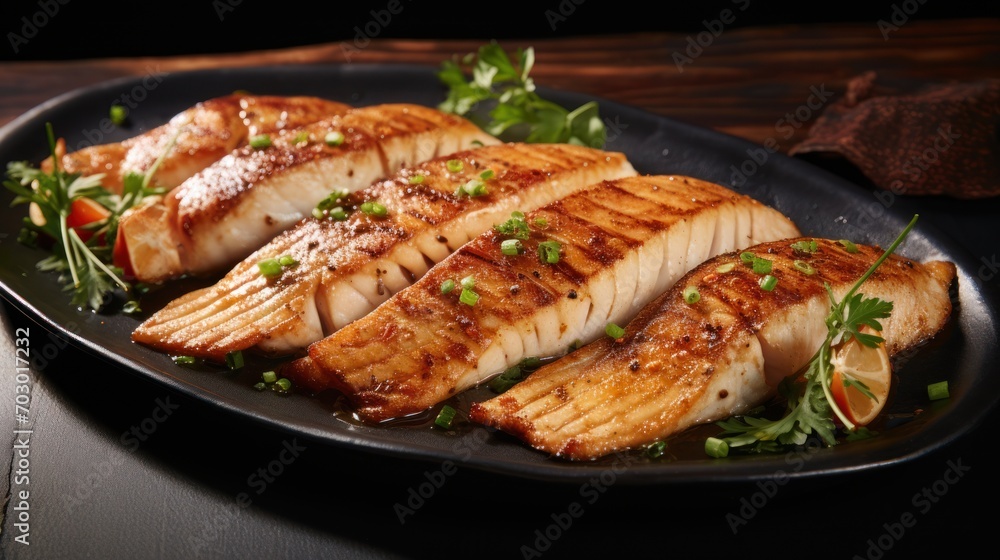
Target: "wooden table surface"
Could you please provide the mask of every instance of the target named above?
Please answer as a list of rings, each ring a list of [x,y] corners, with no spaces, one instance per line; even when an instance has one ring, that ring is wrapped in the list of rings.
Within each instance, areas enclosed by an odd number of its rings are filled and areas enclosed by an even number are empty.
[[[682,121],[714,129],[760,143],[776,136],[775,122],[807,102],[813,88],[824,88],[839,96],[848,80],[865,72],[877,71],[880,83],[898,87],[953,80],[966,81],[1000,77],[1000,18],[928,21],[913,20],[885,37],[875,24],[792,25],[733,29],[723,32],[698,54],[687,39],[697,42],[699,34],[659,33],[511,41],[501,43],[506,50],[534,46],[537,60],[532,75],[539,85],[600,96]],[[323,63],[409,63],[437,67],[444,59],[474,51],[483,41],[463,40],[440,41],[375,39],[361,50],[348,41],[292,49],[221,55],[150,58],[123,58],[73,61],[0,63],[0,124],[6,123],[33,106],[72,89],[119,77],[220,67]],[[781,149],[785,151],[803,138],[808,126],[803,126],[790,138],[778,137]]]
[[[354,558],[471,557],[524,558],[605,555],[693,558],[725,553],[725,557],[905,558],[946,551],[960,556],[993,529],[998,488],[989,423],[959,442],[899,468],[853,477],[847,484],[791,485],[775,494],[777,486],[748,483],[724,495],[696,490],[616,487],[605,495],[547,545],[532,530],[551,528],[582,489],[491,477],[461,469],[410,524],[400,525],[392,505],[425,480],[428,465],[316,448],[249,506],[234,501],[255,469],[273,459],[285,436],[264,431],[250,434],[226,413],[135,376],[109,375],[100,361],[83,353],[61,353],[46,370],[33,372],[32,411],[39,413],[32,446],[32,546],[14,543],[17,499],[6,505],[0,556],[15,558],[193,558],[192,543],[202,539],[206,558]],[[538,57],[533,76],[539,85],[591,94],[760,143],[774,137],[785,152],[805,135],[808,123],[789,138],[778,135],[778,119],[806,104],[815,87],[840,95],[851,78],[872,70],[893,87],[1000,77],[1000,19],[911,21],[885,39],[875,24],[795,25],[727,30],[680,68],[676,61],[697,34],[667,33],[509,41],[504,48],[534,46]],[[224,55],[0,63],[0,126],[56,95],[114,78],[195,69],[301,63],[410,63],[437,67],[443,59],[475,50],[482,42],[375,39],[366,48],[347,51],[341,42],[283,50]],[[998,204],[934,202],[942,224],[984,262],[996,262],[998,240],[993,229]],[[123,437],[165,397],[181,408],[139,451],[123,447]],[[0,310],[0,347],[12,355],[15,329],[38,326],[6,303]],[[15,390],[5,370],[0,387],[0,429],[13,426]],[[927,512],[918,509],[917,493],[948,481]],[[900,515],[920,511],[913,529]],[[46,334],[33,330],[34,345],[44,346]],[[732,527],[733,515],[750,522]],[[1,463],[14,466],[0,451]]]

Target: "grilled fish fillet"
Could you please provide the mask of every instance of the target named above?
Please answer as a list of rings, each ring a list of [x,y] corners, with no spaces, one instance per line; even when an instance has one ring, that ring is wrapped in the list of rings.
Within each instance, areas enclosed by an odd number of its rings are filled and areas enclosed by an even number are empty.
[[[411,284],[431,267],[472,238],[506,218],[514,209],[537,207],[599,181],[637,173],[622,154],[563,144],[502,144],[454,153],[407,169],[356,194],[355,202],[379,200],[389,210],[385,218],[371,218],[356,210],[346,221],[308,218],[243,260],[215,285],[180,297],[150,317],[133,332],[133,340],[164,351],[221,360],[228,352],[255,347],[269,353],[286,354],[304,350],[307,345],[365,315],[396,292]],[[257,264],[261,259],[291,255],[299,264],[288,269],[275,281],[260,276]],[[489,168],[496,176],[484,181],[489,193],[483,196],[456,196],[456,187],[476,178]],[[449,159],[462,162],[462,171],[449,171]]]
[[[171,189],[240,146],[245,145],[250,137],[259,134],[271,134],[342,114],[352,108],[348,105],[314,97],[296,96],[290,97],[235,94],[204,101],[172,117],[168,123],[122,142],[90,146],[63,155],[60,159],[62,167],[68,172],[89,175],[104,173],[103,186],[115,192],[121,192],[124,175],[130,172],[145,173],[166,150],[171,140],[176,136],[178,140],[156,171],[153,184],[159,187]],[[51,161],[47,161],[44,166],[51,169]]]
[[[723,419],[758,405],[774,395],[778,381],[803,369],[826,337],[830,302],[823,283],[829,283],[839,300],[883,252],[878,248],[859,245],[860,253],[850,254],[834,241],[818,240],[820,251],[807,257],[791,249],[792,239],[754,246],[750,251],[772,261],[777,285],[770,293],[759,288],[759,277],[732,252],[701,264],[636,317],[620,340],[603,338],[535,371],[525,380],[503,394],[471,407],[470,419],[503,430],[552,455],[575,459],[591,459],[663,439],[691,426]],[[923,264],[893,255],[861,286],[860,293],[895,303],[890,319],[881,320],[887,350],[891,355],[937,334],[952,312],[948,291],[957,271],[951,262],[934,261]],[[701,298],[696,304],[686,304],[681,293],[686,286],[696,286]],[[808,276],[793,268],[795,259],[806,259],[817,273]],[[729,262],[736,266],[732,272],[718,273],[716,268]]]
[[[208,275],[227,269],[309,214],[319,201],[335,189],[358,190],[404,167],[481,143],[489,146],[500,142],[463,118],[421,106],[409,104],[387,104],[355,109],[339,116],[287,131],[262,150],[247,146],[231,153],[184,182],[162,199],[150,198],[150,203],[128,212],[122,219],[117,240],[125,249],[116,263],[140,281],[154,283],[185,275]],[[340,132],[344,138],[342,145],[330,145],[324,140],[330,132]],[[303,134],[310,140],[299,141]]]
[[[414,286],[397,294],[370,314],[309,347],[309,357],[294,362],[285,373],[297,386],[316,391],[331,387],[346,394],[364,420],[376,422],[421,411],[486,380],[529,356],[552,356],[564,353],[574,341],[589,342],[602,334],[608,322],[625,322],[692,267],[712,256],[763,241],[798,235],[795,225],[777,211],[720,186],[692,178],[671,176],[640,176],[605,182],[528,214],[527,223],[542,219],[548,225],[532,232],[521,255],[505,256],[500,249],[504,236],[493,230],[483,234],[434,268]],[[442,295],[440,285],[448,279],[460,280],[472,274],[480,299],[472,306],[460,303],[458,291]],[[555,240],[561,245],[561,257],[556,264],[542,264],[537,252],[539,244]]]

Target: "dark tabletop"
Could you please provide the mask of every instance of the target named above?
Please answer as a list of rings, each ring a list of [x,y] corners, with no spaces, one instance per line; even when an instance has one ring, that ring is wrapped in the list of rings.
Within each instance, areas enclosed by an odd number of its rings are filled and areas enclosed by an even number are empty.
[[[955,442],[913,460],[843,476],[785,480],[681,485],[565,484],[499,475],[332,446],[247,421],[66,344],[5,300],[0,311],[0,349],[7,358],[0,380],[0,433],[6,434],[0,461],[10,472],[0,483],[7,497],[0,540],[0,555],[12,558],[508,558],[634,556],[703,558],[908,558],[969,551],[992,542],[1000,484],[994,472],[993,422],[1000,420],[996,409]],[[1000,76],[1000,19],[908,23],[886,41],[873,22],[865,24],[791,25],[731,30],[681,73],[670,55],[686,45],[685,33],[648,33],[510,42],[510,48],[532,44],[538,53],[535,80],[546,86],[593,94],[760,143],[775,136],[775,120],[801,104],[811,85],[823,84],[840,95],[850,77],[875,69],[896,85]],[[346,61],[342,42],[248,54],[0,63],[0,125],[60,93],[113,78],[142,75],[151,67],[167,71],[228,66]],[[912,199],[906,201],[982,263],[982,289],[997,292],[1000,203],[996,200]],[[353,54],[355,61],[430,64],[474,49],[482,41],[376,40]],[[27,372],[16,370],[16,347],[28,343],[38,358]],[[20,393],[30,395],[28,421],[17,420]],[[833,168],[852,180],[864,181],[849,170]],[[787,152],[804,129],[779,147]],[[15,541],[27,528],[30,545]]]

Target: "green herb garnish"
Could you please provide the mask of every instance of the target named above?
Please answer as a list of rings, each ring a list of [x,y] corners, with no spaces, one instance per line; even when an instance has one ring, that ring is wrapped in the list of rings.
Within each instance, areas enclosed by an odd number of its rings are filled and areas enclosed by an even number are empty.
[[[456,285],[455,281],[452,279],[448,279],[443,281],[440,286],[440,290],[442,294],[447,294],[451,292],[455,289]]]
[[[325,144],[332,147],[337,147],[343,144],[345,140],[344,134],[338,131],[331,131],[326,134],[324,138]]]
[[[688,286],[684,288],[682,295],[685,303],[692,304],[697,303],[700,299],[700,293],[696,286]]]
[[[779,389],[787,401],[786,413],[781,419],[771,420],[746,416],[733,418],[715,423],[724,430],[721,438],[709,438],[706,442],[706,453],[714,457],[726,456],[730,448],[746,447],[756,452],[779,451],[789,446],[804,444],[810,434],[817,433],[827,445],[836,445],[834,416],[840,420],[849,435],[857,431],[857,427],[838,407],[831,393],[830,386],[833,367],[830,360],[833,347],[854,338],[866,346],[875,347],[883,341],[881,337],[860,331],[866,326],[877,331],[883,330],[879,320],[890,316],[894,304],[877,298],[866,298],[858,292],[861,286],[896,249],[910,232],[919,218],[916,214],[906,227],[889,247],[855,283],[840,301],[836,300],[829,284],[825,284],[831,303],[831,310],[826,319],[828,330],[827,336],[807,366],[803,375],[804,383],[795,382],[790,376],[780,383]]]
[[[803,241],[798,241],[791,244],[791,248],[796,251],[804,253],[814,253],[818,251],[818,246],[817,241],[813,240],[801,240]]]
[[[501,242],[501,253],[506,256],[515,256],[523,253],[524,249],[523,245],[519,239],[508,239]]]
[[[270,136],[266,134],[261,134],[253,136],[249,139],[249,145],[254,149],[264,149],[270,147],[272,143]]]
[[[541,360],[536,357],[529,357],[524,359],[516,365],[509,368],[489,381],[487,386],[496,393],[503,393],[527,377],[528,374],[541,366]]]
[[[488,119],[468,116],[491,134],[505,140],[514,141],[554,143],[568,143],[603,148],[606,138],[606,130],[595,102],[589,102],[571,111],[538,95],[534,82],[529,76],[535,60],[534,48],[518,49],[516,54],[517,65],[497,43],[482,46],[465,60],[456,59],[444,62],[438,74],[439,79],[449,88],[446,100],[438,106],[442,111],[466,116],[485,103],[490,106]],[[467,77],[465,70],[471,71],[471,79]]]
[[[561,245],[558,241],[545,241],[538,244],[538,251],[539,259],[542,263],[551,264],[558,263],[560,259]]]
[[[614,323],[607,323],[605,330],[606,335],[613,339],[617,340],[621,338],[625,335],[626,331],[625,329]]]
[[[933,401],[948,398],[950,395],[947,381],[942,381],[928,385],[927,390],[929,399]]]
[[[121,105],[115,104],[110,107],[109,114],[111,121],[115,126],[123,126],[127,121],[128,112],[127,108]]]
[[[517,211],[511,212],[511,218],[500,224],[494,226],[495,231],[503,235],[513,237],[520,240],[526,240],[530,237],[529,227],[523,212]]]
[[[368,201],[360,204],[360,210],[365,214],[374,217],[379,217],[379,218],[387,216],[388,212],[387,207],[378,201]]]
[[[457,412],[454,408],[448,405],[444,405],[436,417],[434,422],[436,426],[445,429],[451,429]]]
[[[45,124],[53,170],[48,173],[22,162],[8,163],[5,187],[16,195],[11,205],[35,203],[45,222],[41,226],[26,218],[17,239],[30,245],[43,236],[53,239],[52,255],[38,262],[38,270],[60,272],[60,280],[73,295],[71,303],[99,311],[110,301],[112,293],[119,288],[128,293],[132,286],[124,280],[122,271],[113,265],[114,245],[120,220],[123,214],[149,195],[162,194],[164,190],[150,186],[151,179],[167,155],[173,148],[179,135],[186,125],[180,126],[158,158],[145,174],[129,173],[123,179],[122,195],[112,193],[101,185],[105,174],[85,175],[68,173],[61,168],[51,123]],[[84,226],[69,228],[67,219],[73,212],[74,203],[86,198],[107,210],[107,216]]]

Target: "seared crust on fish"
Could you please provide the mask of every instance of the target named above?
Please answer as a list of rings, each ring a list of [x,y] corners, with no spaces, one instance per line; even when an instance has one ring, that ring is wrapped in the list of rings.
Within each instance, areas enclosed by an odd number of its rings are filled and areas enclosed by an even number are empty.
[[[624,323],[683,274],[711,256],[766,240],[798,235],[796,225],[775,210],[718,185],[688,177],[644,176],[607,181],[527,214],[526,224],[541,220],[545,227],[533,227],[529,238],[523,241],[524,254],[506,255],[500,249],[505,236],[491,229],[436,266],[412,287],[396,294],[372,313],[309,347],[309,357],[297,361],[283,373],[297,386],[314,391],[331,388],[344,392],[363,419],[376,422],[421,411],[484,381],[526,358],[561,355],[575,342],[589,342],[601,335],[609,322]],[[473,306],[459,302],[460,290],[443,294],[440,285],[450,279],[457,282],[472,275],[479,298]],[[541,263],[538,250],[553,240],[560,244],[560,259],[554,264]]]
[[[819,251],[811,255],[795,252],[792,239],[758,245],[747,250],[774,263],[771,274],[779,280],[773,291],[762,290],[757,275],[734,252],[710,260],[695,269],[645,309],[629,324],[622,339],[615,340],[605,337],[533,372],[528,378],[500,396],[472,405],[469,419],[510,433],[539,450],[568,459],[592,459],[666,438],[694,425],[719,420],[744,412],[774,396],[778,381],[803,369],[826,337],[830,303],[824,282],[840,299],[884,251],[876,247],[858,246],[860,253],[849,253],[835,241],[818,240]],[[951,262],[934,261],[922,264],[894,254],[860,287],[860,294],[894,302],[891,318],[881,320],[887,351],[892,355],[934,336],[945,324],[952,310],[948,291],[957,271]],[[696,286],[701,299],[695,304],[685,303],[683,289]],[[817,273],[809,276],[794,268],[794,260],[806,260]],[[718,273],[717,267],[732,263],[733,271]]]
[[[129,211],[122,220],[117,241],[124,244],[128,262],[115,263],[131,271],[137,280],[154,283],[185,275],[208,275],[227,269],[306,216],[330,192],[341,188],[354,192],[407,166],[478,144],[490,145],[500,142],[465,119],[413,104],[387,104],[355,109],[339,116],[283,132],[266,148],[243,147],[226,156],[181,184],[162,199],[152,198],[149,204]],[[342,134],[342,143],[325,141],[329,133]]]
[[[267,353],[286,354],[302,351],[310,344],[360,318],[395,293],[412,284],[430,268],[477,235],[506,219],[513,210],[535,208],[602,180],[636,174],[623,154],[564,144],[502,144],[454,153],[404,170],[353,195],[353,208],[366,201],[379,201],[388,209],[385,217],[370,217],[356,210],[344,221],[308,218],[271,241],[235,267],[215,285],[178,298],[135,329],[133,340],[166,352],[221,359],[229,352],[255,347]],[[257,265],[262,259],[291,256],[299,263],[286,269],[278,279],[262,278]],[[471,180],[477,180],[488,169],[495,175],[483,181],[489,192],[482,196],[457,195],[456,189]],[[449,159],[462,163],[459,171],[449,170]]]
[[[176,145],[167,154],[155,173],[152,184],[158,187],[171,189],[240,146],[246,145],[250,137],[260,134],[272,134],[345,113],[351,109],[349,105],[319,98],[303,96],[260,96],[244,94],[233,94],[204,101],[174,116],[168,123],[121,142],[86,147],[63,155],[60,161],[65,171],[86,175],[105,174],[102,185],[115,192],[121,192],[124,176],[130,172],[145,173],[166,150],[171,140],[176,136]],[[51,161],[46,161],[43,169],[51,169]]]

